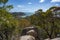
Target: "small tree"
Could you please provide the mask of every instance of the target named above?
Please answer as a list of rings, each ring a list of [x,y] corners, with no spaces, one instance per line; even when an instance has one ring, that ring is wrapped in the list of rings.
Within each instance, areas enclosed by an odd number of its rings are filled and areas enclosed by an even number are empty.
[[[10,40],[13,32],[18,25],[18,23],[16,19],[14,19],[14,17],[8,12],[12,7],[13,9],[12,5],[7,5],[5,4],[9,1],[7,0],[0,0],[0,6],[1,4],[0,9],[0,39],[3,40]]]
[[[33,25],[35,25],[41,28],[45,31],[47,37],[51,38],[49,39],[56,37],[57,32],[58,34],[59,29],[57,28],[59,28],[58,24],[60,23],[59,19],[60,20],[59,18],[54,18],[53,16],[55,15],[52,13],[52,9],[55,9],[57,7],[53,7],[49,8],[46,12],[44,12],[40,10],[36,11],[34,15],[30,16],[29,19]]]

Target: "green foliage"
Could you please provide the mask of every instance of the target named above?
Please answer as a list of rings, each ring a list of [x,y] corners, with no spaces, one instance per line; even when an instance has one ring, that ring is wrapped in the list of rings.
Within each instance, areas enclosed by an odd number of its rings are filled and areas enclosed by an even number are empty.
[[[7,0],[0,0],[0,6],[1,4],[0,9],[0,38],[1,36],[0,40],[11,40],[12,34],[16,33],[16,30],[18,26],[18,22],[8,11],[13,8],[12,5],[7,5],[5,4],[9,1]]]
[[[39,10],[35,12],[35,14],[29,17],[28,20],[30,20],[30,22],[34,25],[39,26],[37,27],[43,29],[46,35],[44,37],[46,36],[50,38],[52,38],[56,37],[59,32],[60,24],[60,20],[59,22],[60,19],[56,17],[52,17],[54,16],[53,9],[58,8],[57,7],[53,7],[49,8],[46,12],[43,12],[40,8]]]
[[[7,5],[5,4],[9,1],[7,0],[0,0],[0,6],[1,4],[0,9],[1,9],[9,11],[9,10],[13,8],[13,6],[11,5]]]
[[[1,31],[3,35],[2,34],[4,40],[5,37],[6,37],[6,40],[8,40],[8,36],[11,35],[17,26],[18,25],[17,22],[10,13],[5,10],[1,9],[0,12],[0,33]],[[4,37],[3,34],[4,35],[6,36]]]
[[[2,4],[5,4],[9,1],[7,0],[0,0],[1,5]]]
[[[28,27],[32,24],[26,19],[20,19],[19,21],[19,25],[18,29],[21,31],[23,28]],[[20,31],[20,33],[21,33],[21,32]]]

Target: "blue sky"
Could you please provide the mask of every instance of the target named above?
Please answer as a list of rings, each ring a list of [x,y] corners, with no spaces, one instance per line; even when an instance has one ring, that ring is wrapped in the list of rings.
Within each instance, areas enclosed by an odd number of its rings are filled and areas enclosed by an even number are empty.
[[[38,10],[39,9],[43,9],[43,11],[45,11],[52,6],[60,6],[60,0],[9,0],[7,4],[13,5],[14,8],[10,11],[13,12],[34,12]]]

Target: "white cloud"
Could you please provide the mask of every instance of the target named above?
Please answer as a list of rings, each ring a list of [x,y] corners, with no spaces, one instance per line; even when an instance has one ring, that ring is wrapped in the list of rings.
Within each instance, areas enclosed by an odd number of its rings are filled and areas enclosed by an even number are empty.
[[[28,4],[33,4],[30,2],[28,2]]]
[[[39,2],[41,3],[45,1],[46,0],[40,0]]]
[[[55,6],[59,6],[59,4],[55,4]]]
[[[51,0],[51,2],[60,2],[60,0]]]
[[[22,5],[17,5],[17,7],[21,8],[25,6]]]

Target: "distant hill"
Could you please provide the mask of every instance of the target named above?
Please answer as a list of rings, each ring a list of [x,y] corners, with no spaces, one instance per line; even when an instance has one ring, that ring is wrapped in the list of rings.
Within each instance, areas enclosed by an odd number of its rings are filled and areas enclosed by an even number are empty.
[[[21,16],[25,16],[26,14],[23,12],[12,12],[11,14],[16,18],[21,18]]]
[[[15,16],[24,16],[26,14],[23,12],[12,12],[11,14]]]
[[[23,12],[27,15],[24,16],[30,16],[34,14],[33,12]]]
[[[12,12],[11,14],[16,18],[20,18],[32,15],[34,14],[30,12]]]

